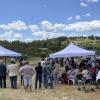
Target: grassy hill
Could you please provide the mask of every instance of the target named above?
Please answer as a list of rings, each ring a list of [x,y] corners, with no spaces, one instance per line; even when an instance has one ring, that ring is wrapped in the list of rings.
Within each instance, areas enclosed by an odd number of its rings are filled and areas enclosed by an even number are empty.
[[[22,53],[25,58],[30,57],[40,57],[47,56],[51,53],[57,52],[58,51],[66,47],[69,43],[73,43],[79,46],[80,47],[90,50],[95,50],[97,54],[100,54],[100,37],[88,36],[90,37],[60,37],[51,39],[43,40],[39,41],[41,40],[29,42],[25,43],[27,42],[15,41],[10,42],[6,41],[0,41],[0,45],[1,45],[11,50]]]

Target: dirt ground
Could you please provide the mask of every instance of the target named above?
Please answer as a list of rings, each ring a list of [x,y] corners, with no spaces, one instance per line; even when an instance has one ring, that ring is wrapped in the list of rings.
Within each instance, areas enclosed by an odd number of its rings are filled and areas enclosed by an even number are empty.
[[[60,84],[56,86],[54,86],[54,89],[45,89],[43,86],[42,89],[39,89],[35,90],[34,87],[34,76],[33,79],[33,92],[24,92],[26,91],[22,88],[24,87],[20,85],[20,77],[18,77],[18,89],[16,90],[12,90],[10,87],[9,77],[7,80],[7,88],[5,89],[1,89],[0,87],[0,100],[100,100],[100,89],[96,90],[94,91],[96,92],[84,93],[83,91],[79,91],[77,90],[77,86],[72,86],[64,85]],[[36,64],[38,62],[35,62],[35,66]]]
[[[27,92],[22,88],[24,87],[19,84],[21,83],[18,83],[18,89],[16,90],[12,90],[10,87],[9,80],[7,80],[7,82],[9,85],[8,84],[7,89],[0,89],[0,100],[100,100],[100,90],[95,90],[95,92],[85,93],[83,91],[79,91],[77,90],[77,86],[73,86],[63,85],[60,84],[56,86],[54,86],[54,89],[45,89],[43,86],[42,89],[39,89],[35,90],[34,88],[34,84],[33,87],[33,92]]]

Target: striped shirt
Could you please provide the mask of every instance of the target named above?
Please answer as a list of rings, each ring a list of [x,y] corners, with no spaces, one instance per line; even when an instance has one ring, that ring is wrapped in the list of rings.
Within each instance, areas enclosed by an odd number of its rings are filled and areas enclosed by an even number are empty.
[[[33,70],[32,66],[31,66],[27,64],[28,65],[25,65],[20,68],[20,72],[21,72],[24,78],[32,78]]]

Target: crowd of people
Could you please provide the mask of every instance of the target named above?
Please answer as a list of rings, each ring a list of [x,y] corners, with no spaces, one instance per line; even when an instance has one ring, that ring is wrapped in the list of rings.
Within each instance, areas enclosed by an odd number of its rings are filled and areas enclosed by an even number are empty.
[[[0,87],[2,88],[6,88],[6,81],[7,79],[6,78],[8,74],[10,81],[12,90],[13,89],[17,89],[18,75],[20,75],[21,83],[22,86],[23,84],[25,91],[32,91],[32,89],[33,81],[32,83],[33,77],[34,74],[35,78],[35,82],[34,80],[35,86],[34,85],[35,89],[40,88],[41,88],[42,83],[43,83],[45,88],[48,88],[50,85],[51,89],[53,89],[53,85],[58,83],[59,79],[58,80],[59,67],[60,67],[58,62],[56,60],[56,62],[53,66],[53,62],[49,61],[51,60],[46,60],[46,62],[43,58],[40,62],[38,62],[37,66],[30,65],[29,62],[23,59],[21,59],[19,64],[15,62],[17,61],[13,60],[15,59],[11,59],[11,64],[9,64],[5,65],[2,59],[0,59]]]
[[[90,83],[96,85],[100,83],[99,80],[100,82],[100,60],[98,60],[92,57],[93,58],[87,57],[89,58],[81,58],[81,60],[80,60],[77,58],[67,58],[65,61],[65,71],[66,69],[65,73],[62,74],[63,79],[65,84],[70,84],[71,81],[73,83],[71,84],[75,84],[74,85],[78,83],[79,80],[84,81],[85,85],[86,83]]]
[[[59,59],[52,59],[42,58],[40,62],[38,62],[37,66],[34,66],[30,65],[28,61],[26,61],[23,59],[20,60],[20,64],[18,65],[14,59],[11,59],[11,64],[7,65],[4,64],[2,59],[0,59],[0,87],[2,88],[6,88],[6,77],[8,74],[10,81],[12,90],[13,89],[17,89],[17,80],[18,74],[20,75],[21,79],[21,85],[23,85],[26,92],[27,91],[32,91],[33,80],[33,76],[35,76],[35,80],[34,81],[35,85],[35,89],[45,87],[43,88],[47,88],[46,89],[50,87],[52,89],[60,83],[65,84],[69,84],[67,85],[73,84],[77,85],[78,81],[79,80],[83,80],[84,78],[84,82],[87,83],[95,84],[97,88],[98,86],[99,88],[100,80],[100,61],[95,59],[96,58],[91,58],[87,57],[89,58],[80,58],[82,59],[76,58],[66,58],[63,60],[63,64],[65,67],[64,71],[61,74],[60,70],[61,66],[60,61]]]

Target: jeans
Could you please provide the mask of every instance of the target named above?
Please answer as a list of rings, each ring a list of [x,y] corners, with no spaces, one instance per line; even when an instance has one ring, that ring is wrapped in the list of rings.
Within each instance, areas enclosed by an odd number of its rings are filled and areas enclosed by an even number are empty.
[[[6,88],[6,76],[2,76],[1,78],[0,76],[0,87],[3,88],[3,87]]]
[[[43,75],[44,79],[44,88],[46,86],[47,82],[47,75],[45,75],[47,74]]]
[[[22,74],[21,77],[21,85],[24,85],[23,76]]]
[[[49,79],[50,81],[50,85],[52,89],[53,87],[53,82],[52,75],[50,75],[46,74],[45,76],[44,74],[44,84],[45,88],[48,88],[49,84]]]
[[[17,89],[17,76],[10,76],[11,88],[13,89]]]
[[[39,80],[39,88],[41,88],[42,79],[42,75],[41,74],[39,75],[40,74],[36,75],[35,84],[35,89],[37,89],[37,86]]]
[[[59,75],[60,74],[56,73],[54,75],[53,73],[54,83],[55,85],[59,83]]]

